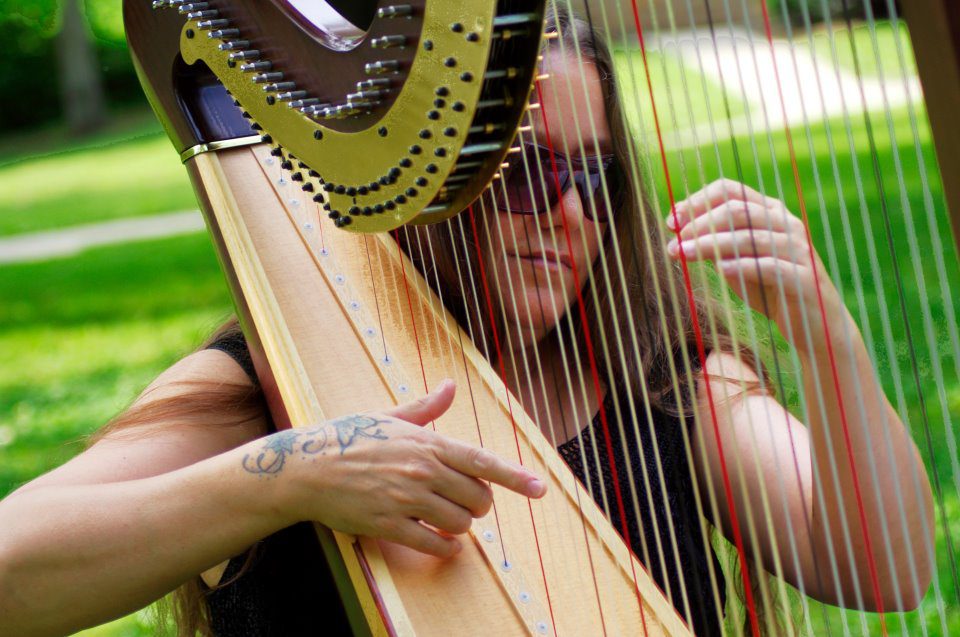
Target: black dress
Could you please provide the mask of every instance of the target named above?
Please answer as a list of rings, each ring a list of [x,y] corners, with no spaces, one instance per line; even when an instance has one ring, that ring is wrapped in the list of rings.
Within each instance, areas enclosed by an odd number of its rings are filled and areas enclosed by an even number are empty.
[[[624,504],[623,512],[632,550],[646,566],[659,587],[667,593],[680,613],[686,617],[681,590],[685,587],[690,612],[689,623],[698,636],[722,635],[707,563],[712,559],[722,608],[725,588],[721,568],[711,548],[703,540],[679,419],[654,410],[651,425],[626,423],[624,440],[614,416],[615,399],[610,394],[603,405],[609,420],[610,441]],[[221,582],[228,583],[206,593],[212,631],[219,637],[249,637],[317,635],[351,635],[330,573],[310,524],[300,523],[267,537],[250,550],[230,560]],[[598,416],[589,428],[557,449],[565,461],[584,485],[604,485],[611,519],[619,533],[622,527],[607,451],[607,442]],[[243,336],[229,336],[209,345],[232,356],[255,379]],[[637,508],[630,496],[627,462],[633,468],[637,489]],[[603,507],[603,495],[595,488],[593,498]],[[662,563],[655,539],[659,533],[664,558]],[[628,413],[625,399],[620,405],[622,413]],[[645,465],[648,483],[640,472]],[[659,470],[654,452],[659,451]],[[649,483],[649,501],[644,488]],[[599,466],[592,460],[599,455]]]

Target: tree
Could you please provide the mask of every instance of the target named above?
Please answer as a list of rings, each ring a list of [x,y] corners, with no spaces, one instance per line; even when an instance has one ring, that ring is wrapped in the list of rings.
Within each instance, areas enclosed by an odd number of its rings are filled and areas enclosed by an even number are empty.
[[[60,96],[64,115],[71,133],[79,135],[91,132],[102,126],[107,121],[107,110],[102,78],[94,47],[81,5],[81,0],[61,0],[62,24],[56,42]]]

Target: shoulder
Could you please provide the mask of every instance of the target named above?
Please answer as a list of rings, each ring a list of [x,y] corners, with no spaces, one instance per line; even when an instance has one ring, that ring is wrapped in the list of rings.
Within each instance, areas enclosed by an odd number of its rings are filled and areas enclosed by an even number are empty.
[[[200,386],[214,387],[219,386],[226,388],[230,386],[254,388],[252,379],[241,365],[234,357],[220,349],[209,348],[196,351],[177,362],[163,372],[140,394],[134,405],[143,404],[182,394]]]
[[[694,375],[696,392],[695,399],[699,408],[709,408],[710,397],[715,407],[722,406],[729,410],[739,403],[746,403],[748,398],[770,397],[761,377],[753,362],[733,352],[718,350],[714,350],[708,354],[702,366],[695,370]]]

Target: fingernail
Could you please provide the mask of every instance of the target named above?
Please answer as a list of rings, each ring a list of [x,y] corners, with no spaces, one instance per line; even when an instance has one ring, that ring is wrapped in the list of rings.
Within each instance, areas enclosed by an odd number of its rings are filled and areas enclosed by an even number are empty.
[[[687,256],[691,256],[695,254],[695,241],[684,241],[679,244],[679,250],[683,252]]]
[[[668,253],[672,255],[676,255],[678,251],[678,242],[676,238],[673,238],[667,243],[666,248]]]
[[[528,492],[530,497],[539,498],[545,493],[546,489],[546,484],[538,478],[533,478],[528,484]]]
[[[453,546],[453,552],[452,550],[453,555],[459,554],[462,550],[463,548],[462,543],[458,541],[454,541]]]
[[[674,229],[676,228],[675,221],[675,216],[676,215],[671,212],[668,216],[666,222],[667,227],[673,230]]]

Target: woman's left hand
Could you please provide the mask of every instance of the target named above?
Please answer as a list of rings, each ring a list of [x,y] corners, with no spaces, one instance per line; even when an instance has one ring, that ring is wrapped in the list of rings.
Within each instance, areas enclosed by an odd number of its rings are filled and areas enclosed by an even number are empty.
[[[819,333],[824,321],[820,311],[821,298],[828,323],[845,314],[843,304],[818,255],[809,242],[806,228],[801,220],[790,212],[780,200],[765,196],[743,184],[722,178],[710,184],[684,201],[678,202],[667,218],[667,226],[676,234],[667,245],[668,256],[678,260],[683,253],[687,261],[713,260],[721,274],[736,293],[754,309],[764,314],[776,323],[785,337],[792,341],[791,331],[802,330],[804,318],[812,331]]]

